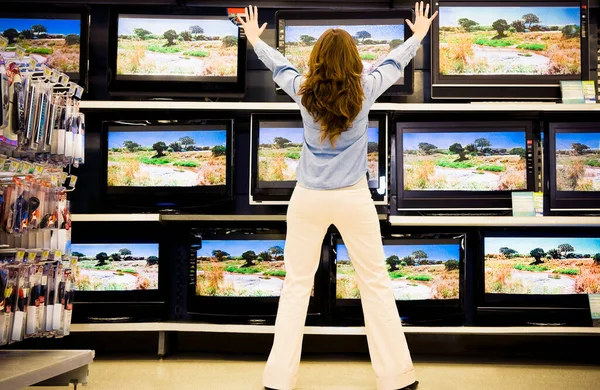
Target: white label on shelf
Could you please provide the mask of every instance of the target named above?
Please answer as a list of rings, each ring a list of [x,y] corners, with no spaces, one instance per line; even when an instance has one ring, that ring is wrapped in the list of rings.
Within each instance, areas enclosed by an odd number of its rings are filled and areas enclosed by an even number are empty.
[[[53,318],[54,306],[53,304],[49,304],[46,308],[46,316],[45,331],[50,333],[53,329]]]
[[[9,322],[10,314],[6,313],[0,313],[0,345],[5,345],[7,342],[7,338],[9,329],[10,320]]]
[[[21,341],[21,336],[23,328],[23,324],[25,319],[25,313],[22,311],[18,311],[14,313],[14,318],[12,334],[12,341]]]
[[[57,304],[56,304],[54,308],[53,315],[53,322],[52,329],[55,330],[59,330],[61,327],[61,319],[63,312],[63,305]]]
[[[38,308],[33,305],[29,305],[27,309],[27,319],[26,334],[32,334],[36,333],[36,325],[38,317],[37,314]]]

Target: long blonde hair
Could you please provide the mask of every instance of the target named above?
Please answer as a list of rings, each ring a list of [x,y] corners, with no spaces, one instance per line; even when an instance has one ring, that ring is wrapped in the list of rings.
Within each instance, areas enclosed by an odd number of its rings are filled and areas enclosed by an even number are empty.
[[[361,80],[363,65],[356,45],[351,35],[346,31],[339,29],[328,29],[317,41],[311,53],[309,61],[309,71],[299,91],[303,105],[316,121],[321,124],[321,141],[328,139],[332,147],[339,136],[350,127],[362,108],[362,103],[364,95]]]

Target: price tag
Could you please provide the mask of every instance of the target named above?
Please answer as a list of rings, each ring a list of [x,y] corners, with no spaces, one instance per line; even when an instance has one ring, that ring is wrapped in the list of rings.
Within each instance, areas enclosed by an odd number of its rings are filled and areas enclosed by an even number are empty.
[[[68,85],[70,78],[69,76],[63,73],[61,73],[59,79],[59,83],[64,85]]]
[[[59,80],[60,76],[60,72],[54,69],[52,69],[50,80],[55,83],[57,83]]]
[[[0,49],[5,49],[7,47],[9,40],[3,36],[0,36]]]
[[[15,173],[19,171],[20,165],[20,161],[16,160],[11,160],[10,163],[9,167],[9,171]]]
[[[65,172],[61,172],[60,175],[60,183],[62,186],[65,182],[68,176],[69,175]]]
[[[41,261],[46,261],[48,259],[49,255],[49,250],[44,250],[43,252],[42,250]]]
[[[68,85],[69,89],[69,93],[70,95],[74,95],[76,91],[77,87],[77,84],[70,82]]]
[[[4,171],[4,166],[7,160],[8,159],[4,156],[0,156],[0,171]]]
[[[34,170],[34,175],[38,177],[43,175],[44,170],[44,166],[37,164],[36,163]]]
[[[42,65],[42,69],[45,77],[49,79],[51,79],[52,75],[52,70],[46,65]]]
[[[25,57],[26,51],[26,49],[19,45],[17,45],[15,46],[16,50],[16,57],[17,59],[21,59]]]
[[[16,253],[15,261],[20,262],[24,259],[25,253],[25,251],[23,250],[19,250]]]
[[[57,251],[54,252],[54,259],[57,260],[55,259],[60,259],[62,256],[62,252],[57,250]]]
[[[28,174],[32,172],[33,165],[31,163],[27,162],[22,162],[21,165],[19,172],[21,173]]]
[[[36,62],[35,58],[31,57],[29,61],[29,69],[30,69],[34,70],[37,66],[37,60]]]
[[[59,184],[59,179],[57,175],[56,174],[52,174],[50,177],[50,182],[53,187],[57,187]]]
[[[78,179],[77,176],[73,175],[71,175],[70,178],[69,187],[74,188],[76,184]]]
[[[76,91],[74,96],[78,98],[79,99],[81,99],[84,91],[84,88],[80,86],[77,86]]]
[[[37,254],[35,253],[37,252],[28,252],[27,261],[29,262],[33,262],[35,259]]]

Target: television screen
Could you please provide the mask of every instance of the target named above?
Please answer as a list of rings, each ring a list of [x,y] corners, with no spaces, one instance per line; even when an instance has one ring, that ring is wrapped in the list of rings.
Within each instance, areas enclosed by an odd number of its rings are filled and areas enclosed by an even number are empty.
[[[171,17],[150,15],[140,15],[120,14],[118,18],[117,80],[149,80],[210,81],[217,78],[219,82],[238,82],[238,41],[239,29],[227,17],[193,16],[180,15]]]
[[[227,169],[227,134],[226,125],[216,125],[171,126],[110,126],[108,133],[108,163],[107,186],[112,187],[185,187],[222,186],[226,185]]]
[[[580,75],[582,71],[582,55],[580,10],[579,5],[571,6],[476,6],[469,4],[462,6],[439,4],[439,74],[443,76],[479,76],[512,75],[531,76],[536,75],[551,76]]]
[[[121,244],[72,244],[71,251],[72,256],[78,257],[78,265],[75,275],[75,289],[79,291],[120,291],[143,290],[158,290],[159,254],[159,245],[155,243],[149,244]]]
[[[485,292],[493,294],[550,294],[554,295],[565,294],[595,294],[600,293],[600,238],[510,237],[484,237],[485,265]]]
[[[527,189],[528,181],[526,166],[526,131],[518,131],[470,132],[449,132],[425,131],[411,132],[408,128],[403,130],[402,138],[404,191],[506,191]]]
[[[300,73],[306,73],[308,69],[308,63],[311,52],[317,40],[326,30],[333,28],[345,30],[355,39],[363,65],[363,73],[368,74],[395,48],[401,45],[405,40],[404,21],[395,19],[377,20],[367,25],[364,20],[286,20],[284,47],[284,54]],[[405,83],[403,76],[395,83],[400,85]]]
[[[80,71],[81,15],[63,15],[38,18],[24,18],[0,17],[0,35],[8,39],[8,45],[0,51],[0,55],[6,60],[28,65],[31,58],[35,59],[38,64],[45,64],[50,67],[73,76],[78,76]],[[20,45],[26,51],[25,56],[20,59],[16,57],[16,45]]]
[[[233,240],[203,240],[201,249],[197,251],[197,257],[196,296],[233,297],[279,297],[283,286],[285,274],[283,249],[285,245],[285,240],[250,240],[237,239]]]
[[[557,131],[555,142],[556,158],[555,162],[556,166],[556,189],[559,191],[584,191],[589,192],[600,191],[600,132],[575,132],[562,133]]]
[[[388,274],[392,282],[392,287],[396,300],[436,300],[459,299],[460,261],[460,243],[444,244],[424,244],[404,244],[400,245],[384,244],[385,261]],[[336,299],[356,299],[360,298],[357,278],[348,253],[347,247],[343,244],[337,244],[336,249]]]
[[[258,177],[259,183],[274,182],[296,181],[296,169],[298,165],[304,140],[302,122],[277,122],[261,121],[259,130],[258,165]],[[377,180],[379,176],[379,122],[370,120],[367,132],[368,140],[368,177],[370,181]]]

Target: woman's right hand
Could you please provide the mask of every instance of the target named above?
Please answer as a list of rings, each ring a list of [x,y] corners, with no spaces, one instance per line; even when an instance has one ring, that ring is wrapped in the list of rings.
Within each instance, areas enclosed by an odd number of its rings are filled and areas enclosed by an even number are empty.
[[[252,7],[251,5],[245,9],[245,16],[246,20],[242,19],[242,17],[237,17],[244,30],[247,40],[254,46],[259,39],[261,35],[264,31],[268,23],[264,23],[260,28],[258,25],[258,11],[257,7]]]
[[[415,3],[415,12],[416,16],[414,24],[409,20],[407,18],[406,22],[413,32],[414,36],[418,37],[422,41],[427,34],[430,28],[432,22],[438,14],[438,10],[430,17],[428,17],[430,8],[430,4],[427,4],[424,10],[424,1],[419,2]]]

